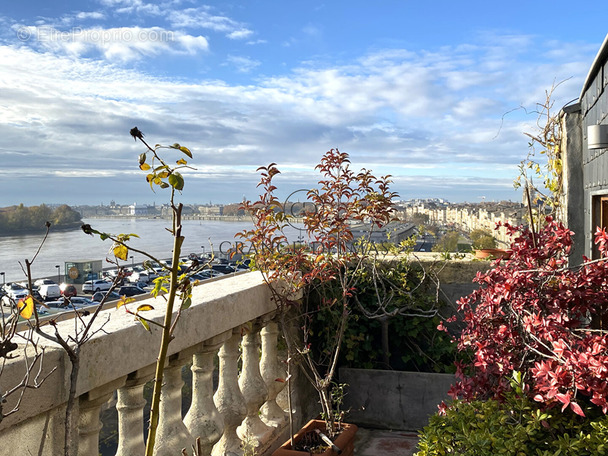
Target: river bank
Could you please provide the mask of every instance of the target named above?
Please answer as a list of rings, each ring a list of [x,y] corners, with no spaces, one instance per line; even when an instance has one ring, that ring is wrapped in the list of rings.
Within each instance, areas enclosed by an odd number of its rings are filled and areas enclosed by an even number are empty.
[[[46,231],[46,227],[31,227],[27,228],[22,228],[11,230],[0,230],[0,237],[14,236],[25,235],[43,235]],[[83,221],[73,222],[73,223],[57,225],[51,225],[50,231],[71,231],[80,229]]]

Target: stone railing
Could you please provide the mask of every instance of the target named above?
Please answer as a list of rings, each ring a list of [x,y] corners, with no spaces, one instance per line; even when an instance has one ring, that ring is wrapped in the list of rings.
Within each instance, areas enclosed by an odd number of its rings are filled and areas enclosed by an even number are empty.
[[[179,456],[183,447],[190,451],[196,437],[201,437],[205,455],[241,455],[243,439],[258,447],[258,454],[265,454],[285,430],[287,417],[275,400],[284,384],[275,380],[284,376],[277,354],[278,329],[272,318],[275,308],[267,288],[258,273],[248,273],[198,285],[193,292],[193,305],[182,313],[169,349],[170,357],[166,368],[160,408],[160,421],[154,454]],[[111,403],[117,410],[118,456],[144,455],[145,406],[144,385],[152,379],[160,340],[160,331],[152,324],[150,333],[121,309],[109,309],[101,312],[96,321],[98,330],[93,338],[82,346],[76,392],[78,415],[78,455],[99,456],[100,411]],[[42,370],[33,372],[41,378],[55,368],[39,388],[26,390],[18,411],[0,422],[0,455],[63,455],[65,410],[69,392],[71,364],[64,350],[45,339],[38,339],[38,348],[45,348]],[[22,381],[26,363],[25,356],[6,362],[0,377],[0,389],[5,390]],[[192,372],[192,400],[186,416],[182,418],[182,367],[190,364]],[[146,313],[146,317],[162,323],[163,299],[144,300],[156,309]],[[57,327],[64,336],[75,331],[77,325],[73,320],[57,322]],[[213,385],[216,353],[219,357],[217,390]],[[2,407],[7,412],[13,405],[8,402]]]

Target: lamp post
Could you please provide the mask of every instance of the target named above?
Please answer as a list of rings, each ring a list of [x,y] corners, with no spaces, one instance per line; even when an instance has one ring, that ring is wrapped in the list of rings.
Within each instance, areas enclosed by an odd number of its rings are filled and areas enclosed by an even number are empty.
[[[131,254],[130,258],[132,263],[132,268],[134,265],[134,258]]]
[[[55,268],[57,268],[58,282],[59,285],[61,283],[60,272],[60,265],[55,265]]]
[[[0,272],[0,275],[2,275],[3,281],[3,285],[5,285],[5,272]]]
[[[204,258],[205,254],[205,246],[203,246],[205,245],[201,246],[202,251],[202,255]]]

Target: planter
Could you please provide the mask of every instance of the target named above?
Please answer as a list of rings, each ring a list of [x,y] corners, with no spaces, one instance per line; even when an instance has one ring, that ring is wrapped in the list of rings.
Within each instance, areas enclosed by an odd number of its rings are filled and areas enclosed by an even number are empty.
[[[336,456],[339,454],[342,456],[352,456],[354,453],[354,442],[356,433],[358,429],[356,425],[343,423],[344,430],[337,437],[333,443],[341,450],[341,454],[330,448],[322,453],[314,453],[323,456]],[[309,433],[315,433],[315,428],[325,432],[325,422],[321,420],[310,420],[294,437],[294,442],[298,443]],[[279,448],[272,453],[272,456],[309,456],[312,454],[307,451],[299,451],[291,449],[291,443],[289,439]]]
[[[478,249],[480,250],[475,250],[475,254],[476,258],[481,259],[489,258],[502,259],[506,259],[510,258],[512,252],[508,250],[500,249]]]

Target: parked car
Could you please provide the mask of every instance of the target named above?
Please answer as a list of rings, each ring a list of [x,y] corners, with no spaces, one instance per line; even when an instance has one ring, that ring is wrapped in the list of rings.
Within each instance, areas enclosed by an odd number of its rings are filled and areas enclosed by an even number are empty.
[[[96,304],[94,301],[88,298],[75,296],[70,298],[61,297],[57,300],[47,302],[46,305],[52,308],[80,308]]]
[[[128,277],[128,281],[132,283],[142,282],[147,283],[148,283],[152,280],[149,273],[146,271],[135,271],[137,272],[133,272],[133,274]]]
[[[101,291],[108,291],[111,287],[113,283],[100,279],[95,280],[89,280],[84,283],[82,287],[83,293],[95,293]]]
[[[101,292],[97,292],[92,295],[92,300],[95,302],[100,302],[107,293],[107,291],[99,291]],[[121,296],[117,293],[113,291],[108,298],[106,302],[113,301],[120,299]]]
[[[33,284],[34,287],[38,288],[43,285],[49,285],[56,284],[56,282],[50,279],[37,279]]]
[[[44,284],[39,287],[38,291],[42,297],[45,301],[59,298],[61,295],[61,291],[59,285],[55,284]]]
[[[5,292],[5,296],[2,297],[2,304],[5,306],[10,306],[14,303],[16,304],[20,299],[24,299],[28,296],[29,292],[24,288],[18,284],[14,283],[8,283],[3,286],[3,291]]]
[[[211,266],[214,271],[216,271],[220,272],[224,274],[229,274],[235,272],[235,269],[231,266],[227,264],[214,264]]]
[[[191,278],[195,280],[205,280],[209,279],[213,277],[218,277],[224,275],[224,274],[220,272],[215,270],[206,269],[201,271],[200,271],[192,275]]]
[[[117,291],[117,294],[121,296],[131,297],[132,296],[139,295],[147,293],[147,292],[138,286],[134,285],[126,285],[128,286],[124,286],[120,287]]]
[[[77,289],[74,285],[70,284],[62,283],[60,286],[61,295],[66,297],[70,297],[77,296]]]

